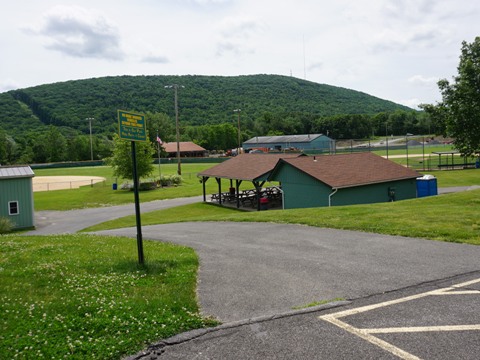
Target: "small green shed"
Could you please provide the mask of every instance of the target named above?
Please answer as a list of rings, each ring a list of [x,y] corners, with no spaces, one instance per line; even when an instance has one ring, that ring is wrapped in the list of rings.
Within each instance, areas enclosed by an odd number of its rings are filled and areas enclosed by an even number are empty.
[[[416,178],[420,176],[417,172],[371,153],[354,153],[352,154],[308,156],[289,159],[280,159],[268,178],[269,181],[280,181],[284,196],[284,209],[361,204],[402,200],[416,197]]]
[[[34,208],[32,180],[34,173],[29,166],[0,166],[0,217],[4,217],[10,219],[14,225],[13,229],[28,229],[34,227]]]

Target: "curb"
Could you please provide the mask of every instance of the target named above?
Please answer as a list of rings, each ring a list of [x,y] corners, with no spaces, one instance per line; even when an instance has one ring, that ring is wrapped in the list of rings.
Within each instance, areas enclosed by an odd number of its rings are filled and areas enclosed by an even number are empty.
[[[298,315],[311,313],[335,308],[350,304],[352,301],[337,301],[299,310],[294,310],[278,314],[263,316],[242,320],[222,324],[215,327],[191,330],[160,341],[148,346],[148,348],[134,355],[130,355],[122,360],[154,360],[161,356],[166,347],[179,344],[190,341],[205,335],[223,330],[235,328],[256,323],[259,323]]]

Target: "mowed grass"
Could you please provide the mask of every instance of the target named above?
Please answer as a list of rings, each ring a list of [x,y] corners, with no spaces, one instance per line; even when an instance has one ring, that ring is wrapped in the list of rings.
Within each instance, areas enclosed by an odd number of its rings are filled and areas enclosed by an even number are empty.
[[[41,169],[35,170],[35,176],[78,176],[101,176],[106,178],[105,183],[97,183],[92,186],[88,185],[75,189],[48,191],[34,193],[35,210],[39,211],[44,210],[65,210],[118,205],[126,204],[134,202],[134,196],[133,191],[127,190],[112,190],[112,184],[118,180],[118,187],[126,182],[133,183],[132,180],[112,178],[112,168],[104,166],[99,167],[77,168],[49,169]],[[141,191],[139,197],[141,202],[195,196],[202,194],[202,186],[196,174],[216,164],[184,164],[182,167],[182,185],[177,187],[166,187],[148,191]],[[177,166],[172,164],[168,164],[161,167],[162,172],[162,176],[176,174]],[[214,192],[217,187],[215,180],[207,182],[207,191]],[[152,181],[156,177],[142,179],[145,181]],[[158,179],[158,172],[153,172],[157,175],[156,179]],[[224,186],[228,186],[226,182]]]
[[[136,242],[132,239],[84,235],[36,236],[5,235],[0,238],[0,359],[57,359],[61,358],[78,359],[118,359],[123,356],[137,352],[148,344],[184,331],[217,324],[210,319],[205,319],[200,316],[196,300],[196,279],[198,259],[193,250],[185,247],[146,241],[144,245],[146,266],[139,266],[136,257]]]
[[[384,234],[426,238],[428,239],[480,245],[480,190],[472,190],[463,192],[388,203],[383,203],[325,208],[317,208],[247,212],[205,203],[194,204],[142,214],[142,225],[147,225],[191,221],[242,221],[284,223],[299,224],[311,226],[379,233]],[[91,231],[135,226],[135,216],[130,216],[94,226],[84,230]]]

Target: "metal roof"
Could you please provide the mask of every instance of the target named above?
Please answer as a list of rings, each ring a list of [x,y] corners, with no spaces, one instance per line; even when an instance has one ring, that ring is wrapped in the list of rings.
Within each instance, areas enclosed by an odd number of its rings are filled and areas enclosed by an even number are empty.
[[[1,179],[10,178],[17,178],[34,177],[35,175],[30,166],[0,166],[0,177]]]
[[[312,141],[324,135],[322,134],[306,134],[304,135],[294,135],[272,136],[261,136],[252,138],[244,142],[244,144],[254,144],[259,143],[264,144],[287,143],[293,144],[296,143],[307,143]]]

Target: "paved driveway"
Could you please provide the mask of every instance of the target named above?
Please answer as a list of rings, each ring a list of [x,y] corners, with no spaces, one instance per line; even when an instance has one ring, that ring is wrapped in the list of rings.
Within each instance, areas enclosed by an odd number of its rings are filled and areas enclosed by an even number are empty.
[[[114,219],[135,214],[135,205],[133,204],[115,206],[100,208],[93,208],[65,211],[37,211],[35,215],[36,229],[28,232],[27,235],[46,235],[51,234],[74,233],[90,226]],[[139,204],[141,212],[146,212],[184,205],[202,201],[203,197],[196,197],[182,198],[153,201]]]
[[[296,225],[261,223],[197,223],[193,222],[142,227],[143,239],[161,240],[192,247],[196,250],[200,258],[199,284],[198,291],[201,308],[205,315],[212,315],[224,322],[228,322],[260,316],[279,314],[312,302],[337,298],[352,299],[379,294],[436,280],[480,270],[480,247],[476,246],[358,232],[316,228]],[[135,236],[136,228],[104,231],[100,234]]]

